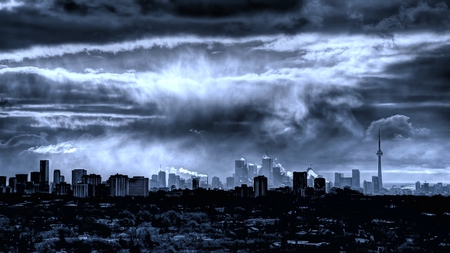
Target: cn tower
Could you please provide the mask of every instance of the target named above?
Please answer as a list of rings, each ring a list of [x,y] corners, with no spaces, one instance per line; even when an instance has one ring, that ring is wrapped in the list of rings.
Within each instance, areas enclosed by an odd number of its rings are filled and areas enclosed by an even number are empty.
[[[383,152],[381,150],[381,131],[379,128],[378,145],[378,151],[376,153],[378,157],[378,172],[379,188],[381,192],[383,188],[382,177],[381,161],[381,157],[383,154]]]

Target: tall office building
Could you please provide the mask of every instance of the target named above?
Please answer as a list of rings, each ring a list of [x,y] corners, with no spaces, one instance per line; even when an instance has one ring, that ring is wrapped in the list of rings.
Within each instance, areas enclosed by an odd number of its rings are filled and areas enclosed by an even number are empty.
[[[6,185],[7,177],[5,176],[0,176],[0,187],[6,187]]]
[[[268,185],[268,181],[267,177],[263,176],[258,176],[254,178],[254,195],[255,199],[257,197],[266,196],[267,194]]]
[[[364,194],[369,195],[373,194],[373,186],[372,182],[364,180],[363,182]]]
[[[166,172],[164,171],[159,171],[158,173],[158,177],[159,187],[166,187]]]
[[[168,176],[168,187],[171,188],[173,187],[178,188],[178,186],[176,178],[176,174],[172,173],[169,173]]]
[[[73,197],[81,198],[85,198],[88,197],[89,193],[89,185],[87,184],[82,183],[78,183],[74,185],[72,185]]]
[[[212,182],[211,185],[213,189],[216,189],[220,187],[220,181],[219,177],[215,176],[212,178]]]
[[[28,174],[16,174],[15,177],[16,179],[16,183],[19,184],[19,183],[22,184],[26,184],[28,180]]]
[[[114,197],[120,196],[121,197],[129,195],[129,179],[127,175],[116,174],[110,176],[109,181],[111,193],[111,196]]]
[[[53,184],[55,185],[61,183],[61,174],[60,170],[54,170],[53,177]]]
[[[298,197],[303,196],[305,196],[305,192],[307,185],[307,172],[303,171],[304,172],[298,172],[294,171],[293,174],[293,187],[294,195]]]
[[[341,173],[336,172],[335,175],[335,179],[334,186],[340,188],[341,186],[341,179],[343,176],[343,174]]]
[[[49,191],[49,160],[40,160],[40,192],[48,193]]]
[[[193,177],[191,178],[192,180],[192,190],[195,190],[199,188],[200,184],[200,177]]]
[[[30,181],[34,183],[35,184],[39,184],[40,182],[40,172],[38,171],[32,171],[30,174]]]
[[[248,179],[248,171],[246,162],[244,158],[240,158],[242,159],[235,160],[235,167],[234,180],[235,186],[239,186],[239,185],[247,183]]]
[[[273,186],[276,187],[280,186],[283,182],[282,181],[281,168],[282,168],[281,164],[278,164],[274,166],[272,170],[272,173],[274,184]]]
[[[82,176],[87,174],[87,170],[83,169],[73,169],[72,172],[72,186],[78,184],[78,183],[82,183]]]
[[[261,171],[262,169],[262,175],[266,176],[268,180],[268,185],[272,186],[273,184],[273,175],[272,177],[273,171],[273,159],[267,156],[264,156],[262,159],[262,166]]]
[[[8,181],[8,184],[11,189],[12,194],[14,191],[15,193],[16,187],[16,178],[14,177],[10,177]]]
[[[326,191],[326,182],[325,178],[319,177],[314,179],[314,189],[316,193],[316,194],[320,195],[324,195]]]
[[[248,177],[249,179],[252,178],[256,177],[258,174],[257,169],[257,165],[255,164],[249,163],[247,164],[248,170]]]
[[[227,177],[226,180],[226,184],[228,189],[232,189],[234,186],[234,177]]]
[[[84,174],[86,175],[82,175],[81,179],[81,183],[85,184],[94,185],[100,185],[102,181],[101,179],[101,175],[93,174],[88,174],[90,175]]]
[[[378,145],[378,151],[376,153],[378,157],[378,177],[379,183],[378,181],[379,189],[381,192],[383,189],[382,173],[381,162],[381,157],[383,154],[383,152],[381,150],[381,131],[379,128]]]
[[[129,195],[132,196],[138,196],[147,197],[149,193],[149,178],[145,178],[144,176],[133,176],[135,177],[129,179]]]
[[[356,190],[359,190],[360,188],[360,171],[357,169],[353,169],[352,172],[352,188]]]
[[[379,178],[376,176],[372,176],[372,180],[373,192],[374,194],[378,194],[380,191]]]

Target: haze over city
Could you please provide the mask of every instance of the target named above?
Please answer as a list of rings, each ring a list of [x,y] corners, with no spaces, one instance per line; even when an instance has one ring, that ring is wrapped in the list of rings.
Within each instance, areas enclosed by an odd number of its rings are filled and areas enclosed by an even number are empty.
[[[243,157],[250,163],[259,164],[266,153],[288,171],[305,171],[311,163],[315,171],[331,181],[335,172],[350,174],[352,169],[360,169],[362,181],[377,173],[377,134],[381,127],[383,183],[425,181],[449,183],[450,179],[449,133],[450,14],[448,1],[285,1],[281,3],[270,1],[169,1],[39,1],[2,0],[0,4],[0,138],[0,166],[3,176],[38,170],[39,160],[50,160],[50,170],[59,169],[68,176],[73,168],[84,168],[105,178],[114,173],[149,176],[158,172],[160,165],[166,170],[182,168],[224,179],[234,171],[234,161]]]

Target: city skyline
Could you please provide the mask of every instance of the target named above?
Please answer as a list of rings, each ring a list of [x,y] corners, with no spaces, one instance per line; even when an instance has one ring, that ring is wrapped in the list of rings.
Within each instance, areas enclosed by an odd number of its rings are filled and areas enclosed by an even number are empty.
[[[53,1],[7,1],[0,3],[1,34],[0,51],[0,174],[11,175],[38,170],[38,160],[51,160],[50,175],[57,168],[67,177],[72,169],[79,168],[104,176],[132,171],[128,174],[149,176],[158,172],[159,165],[225,178],[234,171],[234,161],[243,157],[250,163],[260,164],[262,155],[267,154],[288,171],[305,171],[310,163],[331,182],[335,172],[344,173],[359,169],[361,181],[370,180],[378,171],[376,142],[381,127],[383,183],[450,182],[450,134],[449,102],[450,16],[449,3],[431,0],[389,1],[377,2],[313,0],[309,1],[291,0],[275,3],[271,1],[216,1],[196,0],[194,5],[186,1]]]

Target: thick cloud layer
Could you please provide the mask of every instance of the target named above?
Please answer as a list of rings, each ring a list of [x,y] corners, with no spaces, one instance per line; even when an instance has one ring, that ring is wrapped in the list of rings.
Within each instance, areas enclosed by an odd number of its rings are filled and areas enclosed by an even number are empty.
[[[0,165],[5,175],[36,170],[39,159],[51,159],[52,169],[61,169],[68,177],[71,169],[81,167],[104,176],[118,172],[149,176],[159,170],[159,164],[224,178],[233,172],[234,160],[243,157],[258,165],[266,152],[282,164],[286,171],[303,170],[310,164],[316,164],[314,170],[332,180],[334,171],[349,173],[352,168],[360,168],[363,181],[376,172],[377,132],[382,130],[383,162],[386,182],[398,180],[407,182],[419,180],[442,180],[450,167],[446,154],[450,119],[448,115],[450,40],[448,3],[437,1],[284,1],[280,4],[272,1],[62,1],[37,1],[5,1],[0,5],[1,33],[5,39],[0,40],[0,144],[1,154]]]

